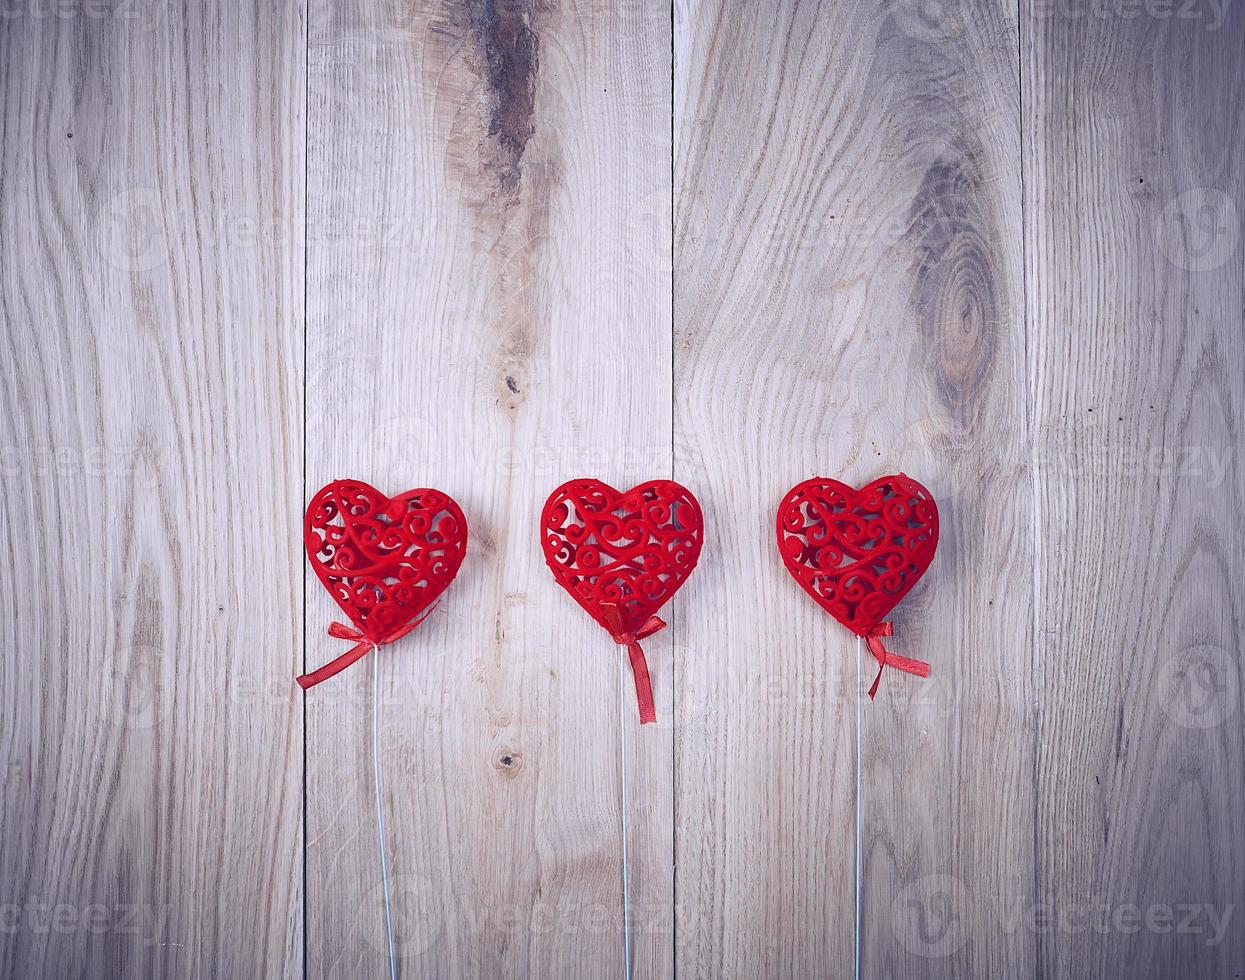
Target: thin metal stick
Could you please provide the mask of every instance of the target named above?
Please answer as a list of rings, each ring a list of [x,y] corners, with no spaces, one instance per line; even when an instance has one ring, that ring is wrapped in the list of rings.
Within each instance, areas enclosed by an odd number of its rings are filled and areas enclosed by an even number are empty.
[[[631,930],[628,843],[628,784],[626,754],[626,724],[627,720],[626,703],[626,670],[628,661],[626,646],[620,646],[619,677],[619,743],[621,782],[621,812],[622,868],[624,929],[625,979],[630,980],[632,975],[631,954]]]
[[[856,718],[855,746],[856,754],[855,833],[855,944],[854,973],[856,980],[860,980],[861,970],[860,956],[861,942],[862,872],[861,819],[861,798],[862,776],[861,753],[862,704],[861,689],[862,681],[861,676],[862,640],[858,635],[856,647],[856,688],[855,692]]]
[[[373,669],[373,721],[372,742],[375,794],[379,850],[384,898],[390,972],[391,980],[397,979],[389,879],[385,842],[380,755],[380,732],[379,713],[380,691],[379,646],[374,644],[372,653]]]

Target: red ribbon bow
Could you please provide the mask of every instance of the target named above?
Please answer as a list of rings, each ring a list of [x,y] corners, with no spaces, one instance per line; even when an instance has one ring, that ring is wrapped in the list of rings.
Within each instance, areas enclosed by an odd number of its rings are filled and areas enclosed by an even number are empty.
[[[358,660],[370,650],[391,643],[404,636],[425,620],[435,607],[435,603],[425,613],[413,621],[394,630],[380,639],[373,639],[360,630],[345,625],[339,622],[332,622],[328,628],[327,633],[335,638],[357,641],[356,645],[335,659],[315,671],[296,677],[297,683],[305,690],[335,675]]]
[[[886,620],[870,628],[867,633],[863,634],[870,651],[879,663],[879,670],[868,693],[871,700],[876,696],[883,670],[887,665],[924,678],[930,675],[930,667],[928,663],[898,655],[886,649],[881,638],[893,636],[893,624]]]
[[[666,623],[654,614],[635,632],[626,632],[622,619],[621,612],[616,604],[602,603],[601,608],[607,621],[607,626],[615,643],[626,646],[632,669],[636,688],[637,702],[641,724],[655,723],[656,717],[650,678],[643,651],[638,642],[666,627]]]

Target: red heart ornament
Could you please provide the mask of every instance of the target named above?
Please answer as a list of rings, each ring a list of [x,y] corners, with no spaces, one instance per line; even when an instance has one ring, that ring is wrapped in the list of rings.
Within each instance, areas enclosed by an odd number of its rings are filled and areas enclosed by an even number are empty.
[[[340,480],[326,485],[312,499],[305,514],[304,539],[309,560],[321,582],[357,629],[351,630],[335,622],[328,632],[339,638],[359,640],[358,646],[316,672],[297,679],[304,689],[332,676],[372,648],[396,640],[414,628],[455,577],[465,556],[468,524],[458,504],[443,491],[414,488],[390,499],[362,481]]]
[[[656,721],[647,669],[638,641],[664,627],[664,623],[653,614],[672,597],[694,569],[703,543],[703,519],[699,504],[688,489],[670,480],[651,480],[622,493],[596,479],[574,479],[557,488],[546,501],[541,516],[541,542],[545,558],[557,582],[620,644],[627,646],[635,676],[641,723]]]
[[[868,638],[870,649],[883,665],[888,664],[926,676],[929,665],[897,656],[884,648],[879,637],[891,635],[890,624],[882,622],[887,613],[911,590],[933,561],[939,530],[937,507],[930,492],[914,479],[900,474],[881,477],[858,490],[832,479],[814,477],[791,488],[778,507],[776,526],[778,546],[787,570],[824,609],[859,636]],[[877,680],[869,695],[876,692]]]

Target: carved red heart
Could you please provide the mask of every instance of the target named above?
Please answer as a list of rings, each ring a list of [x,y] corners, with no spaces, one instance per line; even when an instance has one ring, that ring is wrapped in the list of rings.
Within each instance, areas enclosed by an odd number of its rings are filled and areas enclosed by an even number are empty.
[[[696,565],[702,545],[703,523],[700,506],[689,490],[670,480],[653,480],[622,493],[595,479],[574,479],[562,485],[546,500],[541,517],[541,541],[546,560],[556,579],[597,622],[612,633],[620,632],[610,622],[610,606],[618,607],[624,632],[636,632],[678,590]]]
[[[390,498],[361,481],[343,480],[330,483],[315,495],[307,508],[304,530],[306,551],[317,576],[354,625],[371,643],[381,643],[415,621],[442,594],[457,573],[465,555],[468,525],[457,503],[445,493],[430,489],[414,489]]]
[[[936,550],[939,528],[937,507],[930,492],[915,480],[901,474],[882,477],[858,490],[835,480],[815,477],[792,487],[779,505],[776,524],[779,551],[789,572],[825,610],[858,635],[866,635],[912,589],[931,563]]]

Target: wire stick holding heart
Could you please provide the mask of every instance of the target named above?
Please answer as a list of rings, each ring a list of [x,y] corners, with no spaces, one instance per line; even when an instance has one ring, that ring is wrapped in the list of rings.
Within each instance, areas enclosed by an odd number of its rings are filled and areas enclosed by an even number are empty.
[[[541,546],[556,581],[607,631],[619,649],[619,730],[621,841],[625,977],[632,976],[628,804],[629,790],[626,751],[627,714],[624,695],[627,664],[631,669],[641,725],[655,723],[656,715],[649,671],[639,641],[663,629],[666,623],[654,614],[678,590],[698,562],[703,536],[703,519],[700,506],[689,490],[670,480],[652,480],[622,493],[595,479],[575,479],[561,485],[548,497],[541,515]]]
[[[625,978],[629,980],[632,974],[631,955],[630,875],[628,856],[629,850],[628,807],[629,799],[626,754],[626,670],[628,657],[626,648],[620,645],[618,677],[620,788],[623,912],[623,927]]]
[[[372,755],[378,842],[390,976],[395,980],[397,975],[385,832],[380,744],[380,650],[421,624],[460,569],[467,547],[467,522],[460,508],[450,495],[431,489],[413,489],[390,499],[362,481],[338,480],[323,487],[309,502],[304,523],[304,541],[309,560],[319,579],[354,626],[333,622],[327,631],[335,638],[355,641],[356,645],[326,665],[295,680],[305,691],[323,682],[370,652],[372,656]]]

